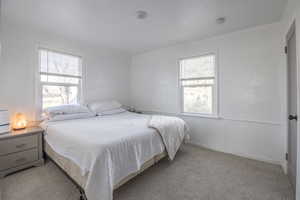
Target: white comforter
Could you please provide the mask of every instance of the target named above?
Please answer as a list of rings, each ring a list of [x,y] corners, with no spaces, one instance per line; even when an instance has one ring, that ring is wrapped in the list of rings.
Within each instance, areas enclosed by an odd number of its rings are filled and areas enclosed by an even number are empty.
[[[173,160],[178,150],[184,139],[189,139],[189,137],[186,133],[188,128],[187,127],[186,123],[181,119],[177,117],[173,117],[157,115],[153,115],[150,120],[148,126],[157,130],[160,134],[162,138],[164,143],[170,159]]]
[[[160,135],[154,129],[147,127],[151,116],[130,113],[126,112],[121,114],[84,119],[50,122],[43,124],[46,133],[45,139],[52,149],[61,155],[72,160],[81,168],[82,176],[89,172],[85,190],[88,200],[113,200],[113,188],[117,183],[130,174],[139,170],[143,164],[154,156],[163,152],[165,148]]]

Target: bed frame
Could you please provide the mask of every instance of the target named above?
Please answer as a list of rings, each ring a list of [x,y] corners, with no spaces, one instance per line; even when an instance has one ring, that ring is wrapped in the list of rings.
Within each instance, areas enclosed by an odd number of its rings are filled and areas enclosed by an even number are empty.
[[[117,184],[114,189],[116,189],[118,188],[132,179],[144,171],[160,161],[161,159],[165,158],[167,154],[168,153],[164,152],[160,154],[155,156],[144,164],[138,172],[131,174],[130,175],[126,177]],[[51,161],[68,177],[76,186],[80,193],[80,200],[88,200],[85,193],[84,188],[66,171],[63,168],[60,164],[60,163],[56,161],[56,159],[51,157],[46,151],[44,148],[44,152],[45,157]],[[45,141],[44,142],[44,147],[46,146]]]
[[[87,198],[84,190],[70,175],[53,159],[44,151],[45,158],[48,159],[54,163],[68,178],[69,179],[73,182],[79,191],[80,193],[80,200],[87,200]]]

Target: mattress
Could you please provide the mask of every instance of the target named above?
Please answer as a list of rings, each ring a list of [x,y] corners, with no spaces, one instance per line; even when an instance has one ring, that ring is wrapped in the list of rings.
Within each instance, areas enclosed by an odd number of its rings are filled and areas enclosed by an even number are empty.
[[[81,188],[85,188],[86,183],[88,176],[88,174],[82,176],[80,172],[80,167],[77,165],[71,160],[60,155],[53,150],[49,144],[45,141],[44,142],[44,150],[47,155],[61,168],[65,171],[64,172],[68,174]],[[155,156],[151,159],[145,162],[142,166],[140,170],[127,176],[114,186],[114,190],[118,188],[133,178],[158,162],[167,155],[166,151]]]
[[[123,113],[96,117],[59,121],[52,121],[46,122],[42,125],[45,130],[44,136],[46,153],[76,182],[84,189],[88,199],[93,200],[105,199],[109,200],[113,200],[113,190],[142,171],[155,163],[160,157],[159,155],[165,152],[166,148],[159,132],[152,128],[148,127],[148,123],[152,116],[125,112]]]

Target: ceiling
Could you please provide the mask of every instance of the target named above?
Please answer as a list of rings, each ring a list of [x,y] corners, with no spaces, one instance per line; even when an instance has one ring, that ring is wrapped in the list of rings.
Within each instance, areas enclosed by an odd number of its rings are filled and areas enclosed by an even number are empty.
[[[126,51],[133,54],[186,41],[197,39],[201,39],[212,36],[226,33],[245,28],[279,21],[284,10],[287,0],[2,0],[2,14],[5,20],[9,20],[15,23],[20,24],[54,34],[60,35],[64,37],[95,45],[106,46]],[[136,10],[144,10],[148,12],[148,18],[141,20],[136,18]],[[228,19],[225,23],[220,25],[216,23],[216,18],[224,16]]]

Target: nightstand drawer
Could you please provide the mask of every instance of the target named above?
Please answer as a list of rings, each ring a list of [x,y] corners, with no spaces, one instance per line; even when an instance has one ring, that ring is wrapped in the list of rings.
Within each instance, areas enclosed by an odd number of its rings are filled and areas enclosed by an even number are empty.
[[[37,149],[33,149],[31,150],[25,151],[17,153],[11,154],[4,156],[0,156],[0,171],[3,170],[15,167],[31,162],[38,160],[38,151]]]
[[[0,143],[0,156],[16,152],[23,151],[28,149],[37,147],[38,143],[38,136],[36,135],[29,135],[31,136],[17,137],[11,139],[1,140]]]

